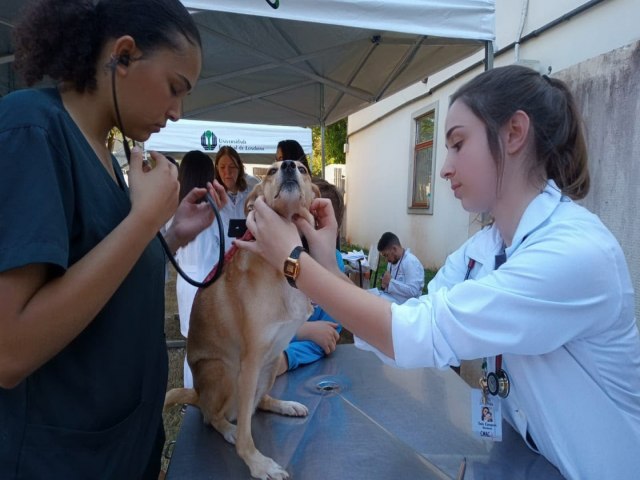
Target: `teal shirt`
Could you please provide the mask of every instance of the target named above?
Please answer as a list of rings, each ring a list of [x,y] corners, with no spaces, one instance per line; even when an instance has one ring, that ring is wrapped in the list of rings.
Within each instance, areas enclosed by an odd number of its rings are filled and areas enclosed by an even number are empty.
[[[164,334],[164,254],[157,239],[151,242],[122,284],[86,329],[59,353],[13,389],[0,389],[0,478],[143,478],[149,462],[157,463],[163,436],[161,411],[167,380],[167,358]],[[56,89],[19,91],[2,98],[0,105],[0,272],[32,264],[50,264],[59,276],[90,251],[128,215],[131,206],[127,189],[114,158],[114,168],[120,178],[120,186],[113,181],[65,109]]]

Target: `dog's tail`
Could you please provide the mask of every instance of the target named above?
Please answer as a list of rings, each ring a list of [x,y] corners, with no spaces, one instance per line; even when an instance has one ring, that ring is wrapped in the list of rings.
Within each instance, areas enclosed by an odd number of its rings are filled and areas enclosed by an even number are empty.
[[[176,404],[188,404],[196,406],[199,406],[199,398],[198,394],[195,389],[189,388],[175,388],[170,390],[166,393],[164,405],[165,410],[169,407]]]

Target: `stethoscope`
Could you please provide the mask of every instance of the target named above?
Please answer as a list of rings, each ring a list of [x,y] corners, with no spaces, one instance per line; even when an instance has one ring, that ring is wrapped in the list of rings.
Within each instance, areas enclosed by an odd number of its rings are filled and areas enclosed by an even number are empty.
[[[160,231],[156,235],[170,261],[178,273],[185,281],[193,286],[200,288],[206,288],[215,282],[220,276],[223,270],[225,254],[225,241],[223,225],[219,211],[211,195],[208,191],[205,198],[213,210],[217,221],[220,241],[220,246],[218,263],[214,268],[213,275],[201,283],[189,277],[180,267],[164,238]],[[115,73],[118,63],[128,67],[131,59],[127,56],[113,57],[109,65],[111,69],[111,78],[112,94],[118,126],[123,138],[123,145],[127,162],[130,163],[131,153],[119,110],[117,99],[115,81],[116,76]],[[174,160],[169,157],[169,160],[177,166]]]
[[[399,273],[400,267],[405,256],[406,252],[403,252],[403,255],[400,260],[396,269],[396,273],[395,274],[394,279],[397,279],[397,277]],[[390,269],[392,268],[391,266]]]
[[[498,396],[505,399],[510,393],[510,380],[506,371],[502,369],[502,353],[496,356],[494,372],[487,372],[487,359],[483,358],[482,368],[483,374],[480,383],[481,388],[493,396]],[[468,280],[476,262],[473,258],[470,258],[467,266],[467,270],[465,275],[464,280]]]

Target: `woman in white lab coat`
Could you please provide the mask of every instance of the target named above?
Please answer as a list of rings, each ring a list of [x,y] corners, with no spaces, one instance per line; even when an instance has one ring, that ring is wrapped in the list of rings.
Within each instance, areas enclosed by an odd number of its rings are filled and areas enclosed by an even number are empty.
[[[184,273],[194,280],[200,282],[205,279],[219,259],[219,228],[216,220],[212,225],[203,230],[199,235],[186,245],[178,249],[176,253],[176,259]],[[178,178],[180,185],[179,199],[181,199],[195,187],[202,187],[213,181],[215,176],[213,160],[205,153],[195,150],[186,153],[180,163]],[[176,296],[180,321],[181,334],[186,338],[188,337],[190,315],[197,288],[186,281],[178,274],[176,282]],[[184,366],[184,387],[193,388],[193,377],[185,355]]]
[[[228,200],[225,206],[220,210],[220,214],[222,221],[225,234],[225,250],[229,250],[236,235],[228,235],[230,222],[233,220],[245,220],[244,206],[245,202],[255,183],[255,177],[250,177],[246,175],[245,168],[240,156],[234,148],[229,146],[222,146],[216,155],[214,164],[215,168],[215,177],[218,182],[223,185],[227,194]]]
[[[521,66],[507,66],[483,73],[453,94],[446,122],[447,157],[441,172],[466,211],[489,214],[494,221],[451,254],[429,286],[429,294],[394,306],[338,279],[333,253],[336,226],[329,202],[319,199],[311,206],[319,225],[318,231],[301,219],[296,221],[309,242],[311,254],[300,254],[296,285],[340,323],[370,344],[382,358],[401,367],[444,367],[468,359],[487,358],[488,388],[502,400],[503,417],[520,433],[530,447],[540,452],[569,479],[634,478],[640,470],[640,342],[634,316],[634,297],[628,269],[619,243],[595,215],[573,202],[586,196],[589,186],[586,146],[574,100],[564,83]],[[260,200],[246,222],[257,240],[253,243],[239,242],[239,246],[258,253],[280,269],[299,240],[295,227],[279,218]]]

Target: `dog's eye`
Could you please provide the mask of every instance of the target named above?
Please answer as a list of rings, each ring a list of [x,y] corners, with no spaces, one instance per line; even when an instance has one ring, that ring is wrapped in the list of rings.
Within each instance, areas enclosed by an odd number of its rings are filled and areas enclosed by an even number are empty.
[[[270,168],[267,173],[268,176],[270,176],[274,175],[277,171],[277,169],[275,168]]]
[[[308,173],[306,168],[303,166],[299,166],[298,169],[302,174],[306,174]]]

